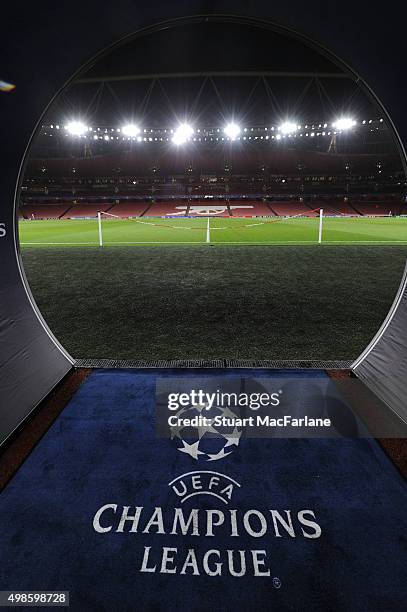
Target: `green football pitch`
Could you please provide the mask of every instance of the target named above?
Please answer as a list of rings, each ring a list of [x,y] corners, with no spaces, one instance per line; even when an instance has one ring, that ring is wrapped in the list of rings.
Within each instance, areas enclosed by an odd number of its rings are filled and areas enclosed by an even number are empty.
[[[273,219],[257,218],[151,218],[115,219],[104,217],[102,223],[102,243],[107,246],[122,245],[136,246],[151,245],[194,245],[198,244],[223,245],[318,245],[319,229],[319,218],[277,218]],[[393,217],[370,218],[364,217],[333,218],[327,217],[323,219],[322,243],[329,245],[378,245],[407,244],[407,218]],[[97,219],[79,219],[75,220],[43,220],[21,221],[19,225],[20,241],[23,246],[94,246],[99,244],[99,232]]]
[[[73,356],[83,358],[150,359],[353,359],[362,351],[375,333],[386,315],[399,285],[407,257],[407,218],[324,218],[323,223],[323,245],[318,246],[319,218],[286,219],[194,218],[171,219],[149,218],[119,220],[106,218],[102,222],[103,246],[99,248],[98,219],[21,221],[19,225],[24,267],[32,293],[42,314],[55,335]]]

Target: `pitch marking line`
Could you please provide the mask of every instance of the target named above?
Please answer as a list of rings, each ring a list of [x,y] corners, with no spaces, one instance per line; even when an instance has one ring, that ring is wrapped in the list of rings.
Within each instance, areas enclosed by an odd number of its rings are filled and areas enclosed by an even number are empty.
[[[221,241],[211,242],[215,245],[251,245],[262,246],[260,245],[276,246],[291,245],[289,246],[302,245],[317,245],[318,243],[312,240],[306,241],[275,241],[271,242],[263,241]],[[342,245],[367,245],[372,246],[379,245],[398,245],[402,246],[407,245],[407,241],[393,241],[387,240],[367,241],[342,241],[344,240],[332,241],[326,240],[321,245],[331,245],[335,244]],[[112,242],[108,241],[103,244],[111,246],[122,244],[124,245],[129,244],[175,244],[179,245],[188,244],[198,245],[207,243],[200,241],[114,241]],[[98,242],[19,242],[23,246],[88,246],[99,246]]]
[[[99,246],[99,243],[95,242],[20,242],[21,245],[82,245]]]
[[[203,244],[203,241],[183,241],[181,242],[173,241],[123,241],[125,242],[118,241],[112,242],[104,242],[104,245],[127,244]],[[85,245],[90,246],[98,246],[99,248],[99,243],[95,242],[20,242],[21,245],[57,245],[81,246]]]

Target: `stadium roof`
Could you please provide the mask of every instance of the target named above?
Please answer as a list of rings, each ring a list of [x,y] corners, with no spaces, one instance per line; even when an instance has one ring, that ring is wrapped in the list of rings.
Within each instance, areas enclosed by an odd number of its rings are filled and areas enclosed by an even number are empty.
[[[365,120],[381,121],[382,111],[354,73],[328,52],[282,28],[250,19],[220,16],[199,16],[153,26],[116,44],[87,65],[53,105],[31,150],[34,158],[95,157],[119,153],[128,154],[137,160],[138,167],[164,166],[163,161],[173,155],[175,161],[184,155],[161,146],[160,142],[169,145],[174,141],[174,132],[180,124],[195,126],[195,131],[188,144],[186,158],[205,160],[207,153],[190,150],[192,146],[210,141],[228,147],[227,138],[217,133],[231,122],[242,128],[237,145],[244,141],[256,148],[262,142],[275,142],[295,135],[295,146],[302,156],[304,149],[316,152],[391,155],[395,169],[401,164],[394,161],[398,155],[391,130],[386,122],[377,124],[377,137]],[[353,139],[336,139],[334,123],[340,116],[359,120]],[[87,126],[85,150],[79,141],[83,136],[54,129],[55,125]],[[268,160],[281,154],[277,152],[233,154],[241,165],[246,157],[258,155],[261,164],[270,164]],[[269,132],[293,121],[305,128],[294,135]],[[141,130],[134,139],[141,142],[127,143],[121,130],[126,124]],[[223,159],[231,159],[232,152],[220,150],[211,154],[219,172]],[[265,131],[251,136],[244,132],[244,126],[260,126]],[[131,148],[143,141],[147,144],[136,153]],[[306,126],[317,122],[316,129]]]
[[[367,96],[355,74],[311,42],[306,43],[286,31],[253,20],[217,16],[183,19],[146,30],[145,34],[129,37],[104,53],[83,69],[48,114],[51,121],[61,121],[61,114],[69,119],[69,114],[113,124],[116,116],[120,121],[141,120],[152,127],[167,124],[170,112],[175,118],[199,120],[203,123],[235,120],[255,124],[272,120],[278,124],[295,115],[303,122],[345,113],[353,115],[375,117],[381,114],[376,104]]]
[[[353,76],[336,63],[311,46],[307,45],[282,30],[278,31],[253,20],[218,16],[206,16],[180,20],[177,24],[169,26],[163,24],[146,35],[128,39],[96,62],[81,78],[107,80],[113,78],[139,78],[149,76],[153,73],[164,76],[193,73],[197,74],[220,73],[272,73],[276,75],[326,74],[334,77]]]

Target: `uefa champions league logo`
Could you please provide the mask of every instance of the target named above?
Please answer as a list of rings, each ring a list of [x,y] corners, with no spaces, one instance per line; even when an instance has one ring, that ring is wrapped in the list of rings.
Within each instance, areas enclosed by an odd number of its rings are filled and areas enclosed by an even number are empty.
[[[227,423],[228,419],[236,420],[237,415],[228,407],[212,407],[209,411],[206,404],[202,404],[180,409],[176,414],[182,424],[170,427],[171,439],[179,442],[178,450],[188,455],[195,460],[209,462],[223,459],[231,454],[239,445],[243,429],[229,424],[215,425],[215,417],[225,417],[222,421]],[[184,419],[189,419],[194,426],[184,426]],[[203,411],[206,416],[203,418]]]
[[[308,505],[303,509],[276,508],[257,494],[264,476],[258,466],[250,466],[251,487],[245,492],[241,478],[245,473],[245,463],[229,461],[229,467],[234,468],[232,475],[223,473],[223,465],[210,463],[227,458],[239,447],[243,436],[247,442],[251,438],[250,428],[260,407],[279,405],[281,391],[268,393],[253,385],[248,389],[227,380],[222,389],[218,379],[213,385],[204,384],[208,380],[199,381],[201,388],[190,389],[190,380],[182,383],[166,378],[157,391],[157,417],[155,421],[157,437],[166,438],[167,442],[164,446],[168,452],[168,437],[172,440],[171,450],[180,461],[169,461],[172,473],[172,464],[184,467],[185,471],[179,475],[169,474],[165,465],[163,472],[169,478],[164,481],[158,473],[157,481],[167,485],[165,494],[157,497],[154,490],[149,488],[145,491],[136,483],[136,498],[125,504],[109,500],[96,510],[93,520],[93,530],[99,534],[128,534],[132,538],[140,538],[140,549],[137,553],[136,566],[141,573],[156,574],[177,574],[181,576],[206,577],[224,576],[267,578],[275,589],[281,588],[281,580],[272,574],[273,559],[270,538],[286,538],[290,541],[296,538],[316,539],[323,533],[314,513]],[[239,451],[244,454],[244,443]]]

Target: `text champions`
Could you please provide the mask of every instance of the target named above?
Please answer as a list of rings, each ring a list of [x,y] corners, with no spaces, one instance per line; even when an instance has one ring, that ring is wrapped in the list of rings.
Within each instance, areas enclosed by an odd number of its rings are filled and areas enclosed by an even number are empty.
[[[312,510],[306,509],[293,512],[289,510],[272,510],[262,511],[254,509],[245,510],[193,509],[187,511],[181,508],[165,509],[159,507],[149,510],[141,506],[119,506],[113,503],[108,503],[99,508],[93,517],[93,528],[97,534],[113,535],[127,533],[142,539],[138,555],[136,550],[135,565],[139,572],[148,573],[218,576],[226,574],[239,578],[248,575],[259,577],[267,577],[272,575],[269,559],[271,553],[267,550],[271,538],[285,538],[292,539],[294,544],[296,538],[312,541],[321,537],[322,530],[315,518],[315,514]],[[179,538],[187,538],[183,546],[168,546],[171,535],[177,541],[173,544],[180,544]],[[245,543],[249,540],[261,545],[250,548],[243,544],[243,538]],[[149,537],[154,536],[154,542],[148,542]],[[224,547],[220,548],[218,542],[222,542]],[[193,544],[202,538],[198,545]],[[260,538],[265,538],[260,544]]]

